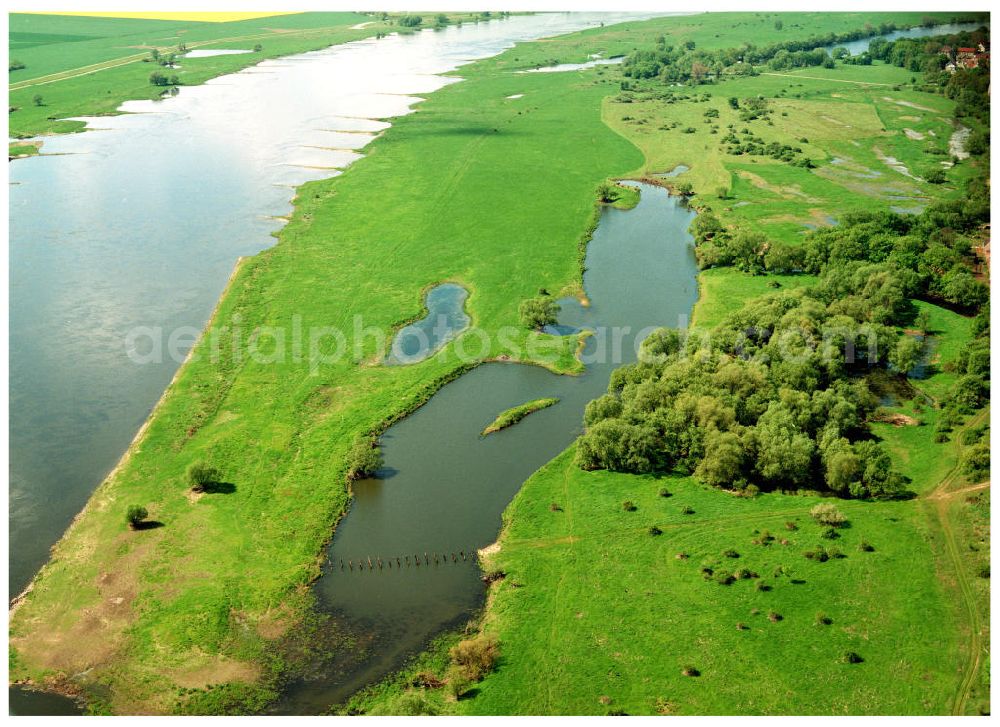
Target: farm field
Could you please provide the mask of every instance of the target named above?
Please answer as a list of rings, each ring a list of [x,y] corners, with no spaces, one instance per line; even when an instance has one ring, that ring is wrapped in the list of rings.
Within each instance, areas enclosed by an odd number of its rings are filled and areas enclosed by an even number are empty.
[[[529,43],[461,68],[462,81],[437,91],[380,135],[346,173],[298,188],[294,213],[274,247],[240,262],[209,324],[285,330],[296,315],[304,326],[335,326],[348,335],[318,352],[347,351],[318,370],[304,359],[253,360],[201,339],[119,465],[95,492],[11,615],[11,678],[81,697],[99,713],[255,713],[273,703],[314,646],[315,604],[309,585],[319,576],[324,548],[349,505],[356,450],[467,370],[456,352],[479,347],[472,334],[461,334],[428,359],[408,366],[380,366],[375,343],[352,323],[394,331],[424,314],[424,293],[444,280],[465,286],[472,325],[490,337],[475,361],[513,361],[578,375],[580,334],[555,337],[524,326],[520,303],[537,295],[583,296],[581,259],[607,181],[639,177],[684,192],[697,211],[794,247],[855,211],[915,212],[939,202],[962,199],[978,161],[946,167],[955,101],[915,90],[911,72],[883,64],[769,73],[656,95],[632,88],[613,65],[567,73],[526,73],[535,67],[626,54],[663,36],[703,48],[729,48],[752,34],[759,44],[885,22],[919,24],[922,13],[796,13],[740,13],[671,17],[611,26]],[[448,633],[404,670],[334,709],[375,714],[962,714],[988,710],[988,488],[964,475],[962,434],[989,420],[980,412],[937,442],[937,408],[962,378],[953,367],[975,336],[972,316],[921,299],[931,345],[926,375],[881,408],[911,423],[871,425],[906,482],[906,497],[886,501],[836,500],[811,490],[740,497],[678,474],[637,475],[579,469],[574,444],[529,479],[506,511],[497,544],[480,554],[491,583],[482,619],[471,629],[499,640],[497,668],[457,698],[447,690],[448,651],[462,636]],[[370,36],[394,26],[362,15],[303,13],[221,23],[120,18],[57,18],[41,32],[33,16],[12,16],[12,41],[28,75],[11,74],[11,137],[80,130],[67,116],[113,112],[126,99],[150,98],[148,47],[263,48],[254,54],[181,60],[180,83],[189,86],[270,58]],[[818,285],[815,274],[751,274],[720,266],[700,272],[692,326],[713,329],[756,297]],[[766,142],[795,143],[812,168],[726,151],[728,125],[747,126]],[[191,491],[188,468],[205,461],[222,468],[225,490]],[[767,98],[770,121],[742,122],[729,99]],[[809,511],[832,500],[848,522],[831,533]],[[135,502],[158,527],[128,529],[122,515]],[[539,398],[505,413],[511,425],[554,401]],[[632,208],[637,193],[625,191],[614,206]],[[351,649],[334,632],[322,646]],[[10,154],[34,153],[21,142]],[[944,183],[926,181],[942,169]]]

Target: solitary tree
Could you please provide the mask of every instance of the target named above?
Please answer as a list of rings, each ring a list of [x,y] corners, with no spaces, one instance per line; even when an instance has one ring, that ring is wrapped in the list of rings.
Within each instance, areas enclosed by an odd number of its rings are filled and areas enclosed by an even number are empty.
[[[921,342],[914,337],[910,336],[904,336],[897,341],[889,356],[890,362],[900,374],[904,376],[918,364],[923,347]]]
[[[35,106],[39,107],[43,106],[43,98],[41,94],[36,94],[33,98],[33,102]]]
[[[190,465],[187,470],[187,479],[193,491],[200,492],[205,490],[207,486],[217,483],[221,480],[221,472],[217,468],[211,467],[204,463],[199,461]]]
[[[598,195],[599,201],[606,204],[614,202],[619,198],[619,191],[618,186],[605,180],[598,188]]]
[[[348,455],[347,464],[347,478],[352,481],[372,476],[381,468],[383,461],[381,452],[375,439],[369,436],[360,436],[355,441]]]
[[[550,296],[541,296],[525,300],[519,305],[519,313],[522,324],[529,328],[538,329],[557,322],[560,306]]]
[[[128,507],[126,514],[126,521],[131,529],[137,529],[148,516],[148,511],[145,507],[138,505],[132,505]]]

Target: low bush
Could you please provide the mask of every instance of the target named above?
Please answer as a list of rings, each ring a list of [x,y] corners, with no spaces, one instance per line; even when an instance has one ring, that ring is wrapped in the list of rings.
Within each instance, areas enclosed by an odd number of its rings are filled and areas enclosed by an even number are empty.
[[[347,478],[351,481],[357,480],[372,476],[381,468],[383,461],[380,449],[374,437],[368,436],[360,436],[355,441],[347,456]]]
[[[135,529],[148,517],[148,511],[145,507],[138,505],[132,505],[127,508],[126,515],[126,520],[130,528]]]
[[[810,510],[810,514],[819,524],[834,527],[843,527],[847,522],[846,516],[832,503],[819,503]]]
[[[470,682],[478,682],[494,669],[499,653],[499,642],[495,636],[483,634],[460,642],[449,650],[449,655],[454,666],[458,667],[462,675]]]

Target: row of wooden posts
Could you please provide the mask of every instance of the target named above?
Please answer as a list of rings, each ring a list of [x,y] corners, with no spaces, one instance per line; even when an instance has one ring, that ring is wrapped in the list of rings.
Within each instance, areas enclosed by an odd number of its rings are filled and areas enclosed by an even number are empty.
[[[384,560],[380,557],[368,557],[357,560],[351,559],[345,560],[340,558],[340,570],[345,571],[355,571],[393,569],[393,568],[401,570],[405,568],[456,563],[470,559],[474,557],[474,551],[463,551],[439,554],[424,552],[422,556],[418,554],[390,557]]]

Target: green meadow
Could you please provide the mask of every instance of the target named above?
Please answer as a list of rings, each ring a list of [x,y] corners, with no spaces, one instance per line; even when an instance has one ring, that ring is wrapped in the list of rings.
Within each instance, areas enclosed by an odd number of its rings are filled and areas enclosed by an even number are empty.
[[[657,478],[581,472],[568,452],[530,479],[508,511],[500,552],[487,563],[507,575],[495,589],[483,629],[498,633],[505,650],[498,668],[466,703],[472,713],[601,714],[619,710],[629,714],[907,714],[937,711],[951,699],[962,650],[955,636],[959,623],[936,572],[927,526],[908,503],[836,503],[851,523],[835,540],[826,540],[808,512],[820,498],[768,495],[748,500],[705,488],[686,478]],[[758,575],[723,585],[717,576],[745,568]],[[840,552],[823,563],[804,555],[820,549]],[[865,660],[859,664],[844,664],[843,655],[853,650]],[[775,538],[768,545],[754,544],[765,531]],[[635,502],[636,511],[623,510],[624,499]],[[684,676],[686,666],[693,666],[700,675]],[[860,550],[863,541],[875,551]]]
[[[457,700],[445,690],[426,689],[427,675],[445,675],[458,634],[440,640],[398,675],[357,695],[343,710],[373,714],[939,714],[988,712],[988,524],[988,492],[962,475],[963,433],[986,420],[980,413],[945,443],[935,442],[936,401],[958,380],[947,368],[971,338],[971,319],[936,305],[915,301],[928,315],[929,377],[915,381],[883,414],[908,416],[909,424],[873,423],[872,429],[906,479],[913,499],[881,503],[835,501],[850,523],[829,540],[808,513],[821,499],[813,495],[768,494],[748,499],[702,486],[689,477],[584,472],[573,463],[573,447],[528,480],[505,514],[501,538],[481,555],[485,572],[497,574],[478,631],[498,637],[501,654],[493,672]],[[807,69],[676,91],[693,99],[620,102],[620,96],[606,96],[602,111],[606,123],[641,148],[645,160],[631,175],[647,177],[685,165],[690,169],[665,184],[692,184],[692,205],[713,210],[728,225],[745,225],[793,245],[812,229],[832,224],[845,212],[904,206],[901,195],[922,206],[959,195],[970,168],[954,167],[943,185],[931,185],[890,168],[882,157],[894,156],[919,176],[939,166],[951,129],[951,101],[909,89],[913,75],[894,66],[838,66],[833,69]],[[727,155],[706,122],[705,110],[719,110],[713,124],[741,126],[727,98],[766,95],[773,107],[773,125],[753,129],[767,141],[798,144],[817,167],[809,170],[768,159]],[[810,275],[751,275],[723,267],[702,271],[692,326],[712,329],[751,298],[815,283]],[[882,172],[878,184],[862,183],[875,170]],[[752,575],[719,582],[745,569]]]
[[[261,363],[224,349],[214,360],[207,335],[176,377],[132,447],[58,544],[11,619],[11,678],[81,694],[97,710],[121,713],[242,712],[261,710],[295,669],[321,554],[349,500],[345,459],[357,436],[379,433],[464,370],[455,350],[477,350],[464,334],[425,361],[407,366],[378,366],[374,342],[353,333],[355,314],[368,326],[395,329],[420,316],[427,287],[446,280],[464,284],[473,325],[490,333],[518,324],[518,304],[542,288],[563,294],[582,293],[579,257],[603,181],[689,165],[695,205],[713,207],[728,224],[747,224],[790,242],[823,217],[891,202],[830,169],[835,154],[869,168],[877,163],[876,147],[924,172],[941,137],[910,140],[898,124],[944,132],[949,102],[912,91],[886,91],[830,80],[763,76],[705,88],[709,101],[615,103],[621,73],[609,67],[579,73],[516,74],[538,64],[625,53],[665,33],[709,48],[734,46],[750,35],[760,43],[881,22],[920,23],[919,13],[784,14],[780,32],[771,13],[684,16],[625,24],[527,44],[462,69],[463,81],[440,90],[384,133],[344,175],[300,187],[294,214],[273,248],[240,263],[209,325],[289,328],[293,314],[308,326],[339,326],[348,355],[315,368],[306,360]],[[939,713],[950,711],[970,650],[959,636],[967,618],[950,580],[953,565],[921,500],[881,503],[837,502],[851,523],[828,541],[808,514],[817,496],[734,497],[685,479],[582,472],[572,465],[572,448],[530,478],[507,512],[499,549],[485,564],[506,574],[492,589],[482,628],[501,638],[499,669],[457,703],[438,690],[419,690],[417,697],[436,711],[475,713],[825,713]],[[137,62],[12,93],[12,134],[55,130],[66,113],[112,112],[123,99],[148,97],[150,64]],[[706,108],[718,108],[724,123],[727,96],[760,93],[773,98],[774,139],[807,132],[815,171],[724,155],[703,121]],[[813,282],[797,276],[750,277],[730,270],[703,273],[696,323],[709,326],[777,281],[785,288]],[[576,374],[575,341],[521,329],[516,338],[480,351],[479,361],[505,357]],[[272,34],[260,57],[291,53],[371,34],[378,26],[351,32],[356,16],[342,15],[336,32]],[[358,698],[365,711],[399,711],[398,699],[413,697],[402,676]],[[197,460],[219,467],[232,492],[192,493],[184,473]],[[183,62],[183,83],[194,83],[255,61],[237,56]],[[891,181],[930,201],[957,194],[962,165],[937,189],[900,175]],[[944,310],[933,311],[942,365],[961,347]],[[162,527],[130,531],[123,515],[130,504],[142,504]],[[924,101],[935,109],[913,122],[881,96]],[[918,493],[934,489],[927,460],[903,463]],[[306,15],[246,21],[245,37],[283,23],[310,23]],[[909,83],[888,67],[872,66],[879,83]],[[544,361],[525,353],[529,342],[547,345],[555,356]],[[656,129],[669,119],[698,128],[694,135]],[[717,575],[744,569],[758,574],[723,586]],[[446,660],[434,650],[421,658],[435,670]],[[180,32],[173,26],[155,31],[172,45]],[[805,558],[821,547],[846,557]],[[50,111],[29,102],[41,92]],[[943,371],[920,384],[932,391]],[[264,340],[257,349],[273,353],[276,342]]]

